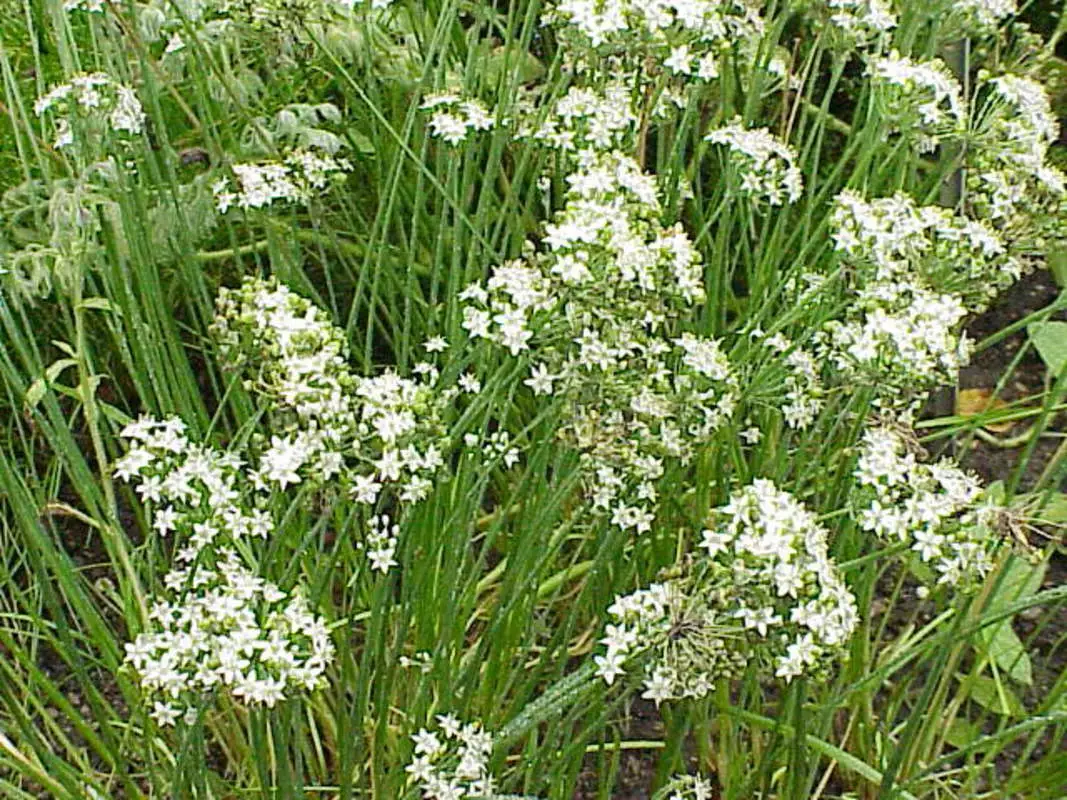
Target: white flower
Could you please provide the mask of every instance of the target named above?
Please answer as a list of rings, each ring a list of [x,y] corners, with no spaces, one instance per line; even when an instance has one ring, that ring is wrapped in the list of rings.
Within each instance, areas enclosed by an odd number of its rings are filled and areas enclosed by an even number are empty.
[[[683,361],[688,366],[700,373],[718,381],[726,381],[730,374],[730,365],[718,342],[713,339],[701,339],[687,333],[673,342],[685,352]]]
[[[164,50],[164,54],[169,54],[177,52],[185,48],[185,43],[180,34],[174,33],[170,38]]]
[[[467,132],[467,126],[465,120],[453,114],[443,111],[439,111],[432,116],[430,123],[432,134],[451,144],[455,144],[465,139]]]
[[[702,533],[701,545],[706,551],[709,557],[715,557],[718,553],[727,551],[733,540],[733,534],[726,531],[722,531],[710,529],[705,529]]]
[[[353,485],[351,491],[353,497],[357,502],[370,505],[375,502],[382,487],[380,483],[376,480],[374,475],[359,475],[354,478]]]
[[[975,27],[979,31],[995,28],[1000,21],[1017,13],[1017,4],[1015,0],[953,0],[953,11]]]
[[[546,364],[537,364],[531,368],[531,375],[523,383],[531,388],[535,396],[546,395],[552,394],[554,381],[559,377],[551,374]]]
[[[468,306],[464,308],[464,318],[461,326],[470,333],[472,337],[490,338],[490,318],[488,312]]]
[[[780,658],[776,672],[777,676],[786,678],[787,682],[802,674],[807,666],[813,663],[819,651],[810,634],[806,634],[788,646],[786,655]]]
[[[372,517],[369,521],[369,527],[364,545],[372,570],[384,573],[388,572],[391,567],[399,565],[394,556],[398,545],[399,525],[390,524],[390,518],[386,515]]]
[[[444,748],[436,734],[427,731],[423,728],[411,737],[415,745],[414,749],[415,753],[425,755],[430,759],[434,758],[442,752]]]
[[[622,669],[623,655],[617,652],[613,652],[609,649],[608,653],[604,655],[598,655],[594,657],[594,662],[597,667],[596,674],[604,680],[607,685],[612,685],[618,676],[624,674],[624,670]]]
[[[467,372],[461,375],[458,380],[459,387],[465,392],[472,394],[478,394],[481,390],[481,382],[475,374]]]
[[[652,700],[658,706],[665,700],[671,699],[674,695],[674,688],[677,678],[673,671],[665,667],[659,667],[644,681],[645,691],[641,694],[642,698]]]
[[[760,428],[755,426],[752,426],[740,432],[739,436],[746,444],[753,445],[758,444],[762,437],[762,432]]]
[[[134,448],[116,462],[114,472],[116,478],[127,481],[139,474],[142,469],[153,463],[155,457],[148,449]]]
[[[304,442],[298,439],[287,437],[271,436],[271,447],[262,455],[260,468],[267,479],[277,483],[282,490],[290,483],[299,483],[301,479],[299,470],[308,459],[308,448]]]
[[[173,726],[182,714],[181,710],[172,704],[155,701],[152,708],[151,716],[158,724],[165,727],[169,727]]]
[[[692,59],[687,45],[682,45],[672,50],[670,56],[663,64],[670,70],[675,73],[689,75],[692,71]]]
[[[148,439],[156,428],[158,423],[153,419],[147,416],[143,416],[128,424],[121,430],[120,435],[124,438],[130,438],[142,441]]]
[[[698,775],[673,776],[664,788],[664,792],[670,792],[666,800],[712,800],[712,784],[710,780],[705,779]]]

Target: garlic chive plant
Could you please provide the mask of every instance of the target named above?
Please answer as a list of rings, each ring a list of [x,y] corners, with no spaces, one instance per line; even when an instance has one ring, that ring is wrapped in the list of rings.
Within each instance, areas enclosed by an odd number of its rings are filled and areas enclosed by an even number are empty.
[[[980,800],[1061,797],[1067,693],[1063,654],[1062,452],[1044,446],[1063,405],[1063,377],[1052,373],[1026,402],[969,416],[938,416],[937,394],[1015,329],[1037,329],[1063,305],[1024,311],[1006,334],[972,338],[968,324],[1063,252],[1067,231],[1056,48],[1064,29],[1008,0],[474,0],[131,0],[18,0],[0,28],[0,499],[0,793],[21,798],[547,798]],[[974,460],[969,443],[1002,421],[1022,420],[1002,445],[1025,444],[1007,472]],[[1009,387],[1023,352],[998,377]]]

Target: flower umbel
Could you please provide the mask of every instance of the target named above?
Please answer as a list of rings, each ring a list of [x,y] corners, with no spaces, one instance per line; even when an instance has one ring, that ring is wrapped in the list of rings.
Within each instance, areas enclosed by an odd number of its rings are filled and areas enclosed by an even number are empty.
[[[756,480],[713,514],[710,527],[703,531],[701,545],[706,555],[683,567],[683,574],[617,599],[608,611],[612,619],[601,642],[607,650],[594,658],[598,673],[610,686],[633,660],[643,665],[645,697],[657,702],[706,695],[718,682],[736,677],[748,662],[759,661],[790,682],[796,676],[822,672],[842,650],[858,621],[855,600],[827,552],[827,534],[810,511],[768,480]]]
[[[126,645],[126,663],[134,670],[143,689],[155,703],[153,715],[160,724],[173,724],[178,715],[200,707],[208,694],[225,689],[245,704],[271,707],[295,692],[313,690],[323,685],[325,669],[333,658],[334,649],[325,622],[312,614],[305,599],[300,593],[287,594],[245,567],[237,553],[224,548],[207,564],[202,562],[170,572],[165,579],[167,590],[163,599],[155,601],[150,611],[151,628]]]

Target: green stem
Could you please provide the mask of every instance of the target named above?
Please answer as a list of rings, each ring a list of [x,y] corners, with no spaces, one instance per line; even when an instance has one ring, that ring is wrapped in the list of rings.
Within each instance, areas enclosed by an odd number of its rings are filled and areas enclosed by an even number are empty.
[[[803,738],[803,742],[817,752],[846,769],[855,773],[874,785],[880,784],[883,778],[883,774],[870,765],[838,747],[807,733]],[[786,723],[730,706],[721,709],[723,714],[792,739],[797,735],[793,727]],[[900,788],[900,797],[904,800],[919,800],[914,795]]]
[[[116,497],[113,483],[108,472],[109,459],[100,430],[100,418],[96,402],[92,368],[87,355],[88,349],[85,320],[86,307],[83,302],[83,285],[79,279],[74,289],[75,353],[79,378],[79,394],[96,461],[100,484],[104,493],[105,505],[103,512],[106,518],[101,528],[105,539],[109,540],[126,576],[142,621],[147,618],[147,607],[142,586],[127,549],[125,536],[118,522]]]

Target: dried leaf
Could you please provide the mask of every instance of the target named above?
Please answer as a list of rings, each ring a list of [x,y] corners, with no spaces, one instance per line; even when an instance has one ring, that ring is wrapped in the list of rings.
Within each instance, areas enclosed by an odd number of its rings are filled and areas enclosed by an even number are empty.
[[[965,417],[976,416],[989,411],[1002,409],[1008,406],[1002,399],[993,397],[993,390],[986,388],[959,389],[956,394],[956,414]],[[994,423],[990,423],[983,426],[986,430],[995,433],[1004,433],[1010,430],[1014,423],[1009,421]]]

